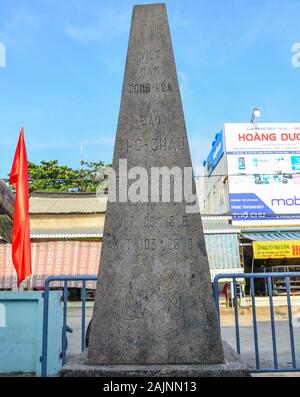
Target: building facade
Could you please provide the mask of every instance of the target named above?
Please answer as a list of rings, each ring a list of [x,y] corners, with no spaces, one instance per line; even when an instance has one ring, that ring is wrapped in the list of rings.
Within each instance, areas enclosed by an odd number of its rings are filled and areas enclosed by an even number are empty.
[[[31,234],[32,269],[31,286],[35,290],[43,287],[45,279],[49,276],[74,275],[93,275],[97,276],[98,272],[107,200],[107,196],[97,197],[95,193],[33,193],[30,198],[29,212],[30,216]],[[3,239],[0,248],[0,289],[15,289],[17,285],[16,275],[11,258],[11,245]],[[88,283],[87,288],[95,288],[95,283]],[[76,283],[70,283],[70,287],[77,287]]]
[[[32,267],[31,288],[38,289],[43,287],[45,280],[48,276],[75,275],[98,275],[107,200],[107,196],[97,197],[95,193],[33,193],[30,198],[30,215],[31,235]],[[218,273],[236,273],[241,271],[238,241],[238,229],[229,224],[227,219],[223,217],[204,217],[202,219],[212,281]],[[11,244],[3,237],[0,246],[0,289],[17,289],[17,280],[11,257]],[[95,289],[95,283],[88,283],[87,288]],[[81,285],[74,283],[70,283],[69,287],[78,287]],[[51,286],[59,286],[58,282]]]
[[[225,124],[224,129],[216,136],[212,145],[212,149],[203,165],[202,171],[198,182],[201,213],[206,216],[229,216],[229,223],[239,230],[239,247],[242,252],[241,259],[241,265],[248,271],[300,270],[300,124],[265,124]]]

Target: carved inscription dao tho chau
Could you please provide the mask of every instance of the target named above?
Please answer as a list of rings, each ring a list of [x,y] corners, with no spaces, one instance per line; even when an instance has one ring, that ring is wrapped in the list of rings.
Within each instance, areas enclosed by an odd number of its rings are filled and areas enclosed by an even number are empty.
[[[88,364],[207,364],[222,363],[224,359],[215,307],[201,221],[199,213],[188,213],[184,194],[181,201],[175,200],[172,193],[170,202],[160,201],[161,195],[155,198],[149,190],[145,194],[148,200],[132,202],[124,199],[119,189],[129,191],[132,181],[130,170],[141,166],[149,177],[149,185],[153,167],[182,170],[186,167],[191,167],[191,161],[165,5],[158,4],[134,7],[113,162],[113,166],[118,182],[117,199],[108,202],[95,304],[88,356]],[[174,189],[174,179],[170,176],[169,187]],[[195,192],[194,181],[191,185]]]

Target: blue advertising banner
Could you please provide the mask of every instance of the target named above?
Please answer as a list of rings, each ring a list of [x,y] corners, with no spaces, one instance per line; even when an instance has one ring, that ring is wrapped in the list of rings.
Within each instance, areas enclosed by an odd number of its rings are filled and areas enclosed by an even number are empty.
[[[223,133],[221,130],[216,136],[212,149],[207,159],[207,163],[208,175],[210,175],[220,160],[223,154],[224,154]]]
[[[234,223],[242,225],[248,224],[265,225],[283,224],[290,225],[298,225],[300,217],[300,124],[261,124],[256,125],[250,124],[226,124],[224,136],[226,148],[229,184],[230,208]]]

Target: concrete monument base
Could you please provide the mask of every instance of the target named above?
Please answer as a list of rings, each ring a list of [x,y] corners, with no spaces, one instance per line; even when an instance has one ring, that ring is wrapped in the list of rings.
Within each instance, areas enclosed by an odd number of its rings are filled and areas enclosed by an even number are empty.
[[[243,363],[239,355],[224,341],[223,346],[225,357],[225,363],[209,365],[201,364],[184,365],[180,364],[173,365],[169,364],[163,365],[92,365],[86,364],[87,358],[87,352],[83,353],[75,357],[68,362],[60,372],[60,377],[250,377],[250,373],[246,364]]]

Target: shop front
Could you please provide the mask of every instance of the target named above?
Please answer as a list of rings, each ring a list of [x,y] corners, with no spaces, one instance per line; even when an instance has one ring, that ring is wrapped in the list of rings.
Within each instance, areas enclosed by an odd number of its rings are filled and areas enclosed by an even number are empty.
[[[300,272],[300,232],[298,228],[297,230],[280,231],[272,230],[257,231],[253,232],[247,231],[241,232],[241,245],[244,258],[245,272],[250,273],[271,273]],[[274,280],[273,291],[275,295],[286,294],[286,289],[284,278]],[[300,277],[295,277],[291,279],[291,291],[293,295],[300,294]],[[258,288],[258,292],[263,294],[267,292],[264,282]]]
[[[237,279],[237,293],[241,299],[244,295],[244,280],[242,276],[244,272],[242,258],[240,254],[239,243],[239,236],[240,230],[229,224],[228,221],[231,217],[206,217],[202,217],[205,241],[211,276],[211,281],[213,282],[216,276],[222,274],[228,275],[228,277],[223,278],[219,285],[219,297],[226,299],[227,306],[233,295],[232,279],[231,274],[241,274],[241,279]]]

